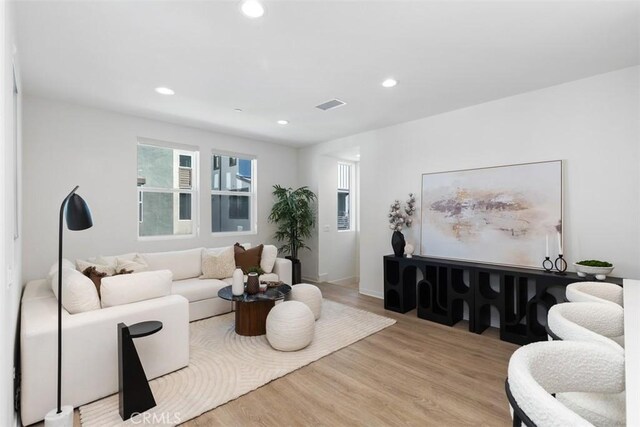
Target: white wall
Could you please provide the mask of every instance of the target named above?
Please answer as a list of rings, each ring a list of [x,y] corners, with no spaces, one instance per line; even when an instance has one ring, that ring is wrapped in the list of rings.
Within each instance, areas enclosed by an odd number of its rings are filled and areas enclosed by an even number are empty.
[[[358,280],[358,266],[357,228],[349,231],[337,231],[337,203],[338,163],[342,160],[333,156],[332,145],[320,144],[300,149],[298,160],[299,164],[299,184],[308,186],[318,196],[317,211],[317,223],[312,238],[306,242],[312,251],[305,250],[300,253],[304,278],[314,281],[324,281],[338,283],[351,283]],[[357,185],[354,185],[354,191],[357,191]]]
[[[274,227],[266,221],[272,204],[272,185],[294,186],[297,181],[297,150],[290,147],[215,133],[26,95],[24,102],[24,264],[23,271],[25,280],[43,277],[57,258],[57,223],[60,203],[75,184],[80,185],[78,192],[88,203],[92,211],[94,222],[93,228],[80,232],[65,232],[64,256],[71,260],[103,254],[116,254],[134,251],[146,252],[172,250],[202,246],[213,247],[248,241],[252,243],[272,242]],[[200,148],[200,235],[194,238],[153,241],[137,241],[137,137],[142,137],[196,146]],[[258,235],[212,238],[210,219],[210,154],[213,149],[257,155]]]
[[[396,198],[404,199],[409,192],[420,194],[422,173],[558,159],[564,159],[564,205],[565,253],[570,264],[581,258],[597,258],[610,260],[616,265],[615,276],[640,278],[640,193],[639,66],[568,83],[333,141],[306,150],[304,162],[311,165],[325,152],[339,148],[360,147],[361,208],[360,249],[360,292],[382,297],[383,285],[382,256],[391,253],[390,236],[386,216],[389,204]],[[405,233],[407,239],[419,247],[419,212],[417,212],[418,226]]]
[[[0,5],[0,32],[2,51],[2,64],[0,70],[0,92],[2,96],[0,118],[0,164],[2,165],[0,187],[0,281],[0,426],[11,426],[17,424],[17,415],[13,409],[13,369],[15,365],[16,340],[19,305],[21,294],[21,238],[14,239],[16,205],[19,213],[20,200],[20,125],[20,98],[18,98],[17,112],[14,108],[13,95],[13,66],[15,62],[19,88],[19,79],[13,9],[13,3],[3,1]],[[14,138],[17,134],[18,140],[17,153],[14,145]],[[14,114],[17,114],[18,126],[16,127]],[[16,184],[18,189],[16,198]]]

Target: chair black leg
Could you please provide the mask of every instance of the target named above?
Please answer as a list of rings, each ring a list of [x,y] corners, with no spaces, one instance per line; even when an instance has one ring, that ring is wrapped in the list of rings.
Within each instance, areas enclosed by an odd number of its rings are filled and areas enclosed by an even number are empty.
[[[522,422],[520,418],[514,413],[513,416],[513,427],[520,427],[522,426]]]

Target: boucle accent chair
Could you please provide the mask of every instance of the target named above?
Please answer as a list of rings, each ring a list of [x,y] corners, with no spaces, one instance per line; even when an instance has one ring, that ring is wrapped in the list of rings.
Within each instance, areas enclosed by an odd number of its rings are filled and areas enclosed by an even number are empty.
[[[624,355],[623,345],[624,341],[624,310],[616,304],[593,302],[581,302],[577,303],[567,303],[554,305],[550,310],[548,316],[548,330],[559,339],[567,341],[575,341],[590,342],[608,347]],[[559,401],[595,425],[612,426],[620,426],[625,425],[626,416],[625,411],[625,392],[612,394],[602,393],[558,393],[556,397]]]
[[[552,306],[548,314],[548,330],[556,339],[599,343],[610,346],[619,350],[624,346],[624,310],[618,305],[593,302],[581,302],[579,303],[563,303]]]
[[[623,290],[621,286],[606,282],[577,282],[568,285],[566,288],[566,297],[569,302],[589,302],[614,303],[624,308],[623,299]]]
[[[624,389],[624,353],[603,345],[585,342],[563,341],[533,343],[520,348],[513,353],[509,363],[506,389],[510,404],[514,410],[514,425],[520,425],[521,420],[528,426],[534,425],[540,427],[591,426],[595,425],[552,396],[552,393],[621,393]]]

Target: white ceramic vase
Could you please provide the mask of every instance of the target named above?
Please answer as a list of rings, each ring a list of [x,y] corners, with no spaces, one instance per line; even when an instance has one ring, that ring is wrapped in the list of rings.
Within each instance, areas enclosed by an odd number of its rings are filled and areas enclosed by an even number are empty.
[[[405,256],[408,258],[412,258],[412,256],[414,252],[415,249],[413,245],[409,243],[406,243],[405,246]]]
[[[236,268],[233,274],[232,279],[233,279],[232,284],[232,294],[236,296],[244,295],[244,276],[243,272],[240,268]]]

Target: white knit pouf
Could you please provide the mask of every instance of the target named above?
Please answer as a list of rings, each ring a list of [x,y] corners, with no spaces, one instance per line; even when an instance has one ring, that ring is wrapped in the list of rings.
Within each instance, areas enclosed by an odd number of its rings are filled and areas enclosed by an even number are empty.
[[[303,283],[292,286],[290,294],[290,300],[303,302],[310,308],[316,320],[320,318],[322,306],[322,294],[320,290],[317,286],[310,284]]]
[[[313,338],[315,326],[315,320],[312,312],[304,303],[296,301],[286,301],[277,305],[271,309],[267,317],[266,324],[266,337],[272,347],[277,350],[284,351],[295,351],[304,348],[310,344]]]

